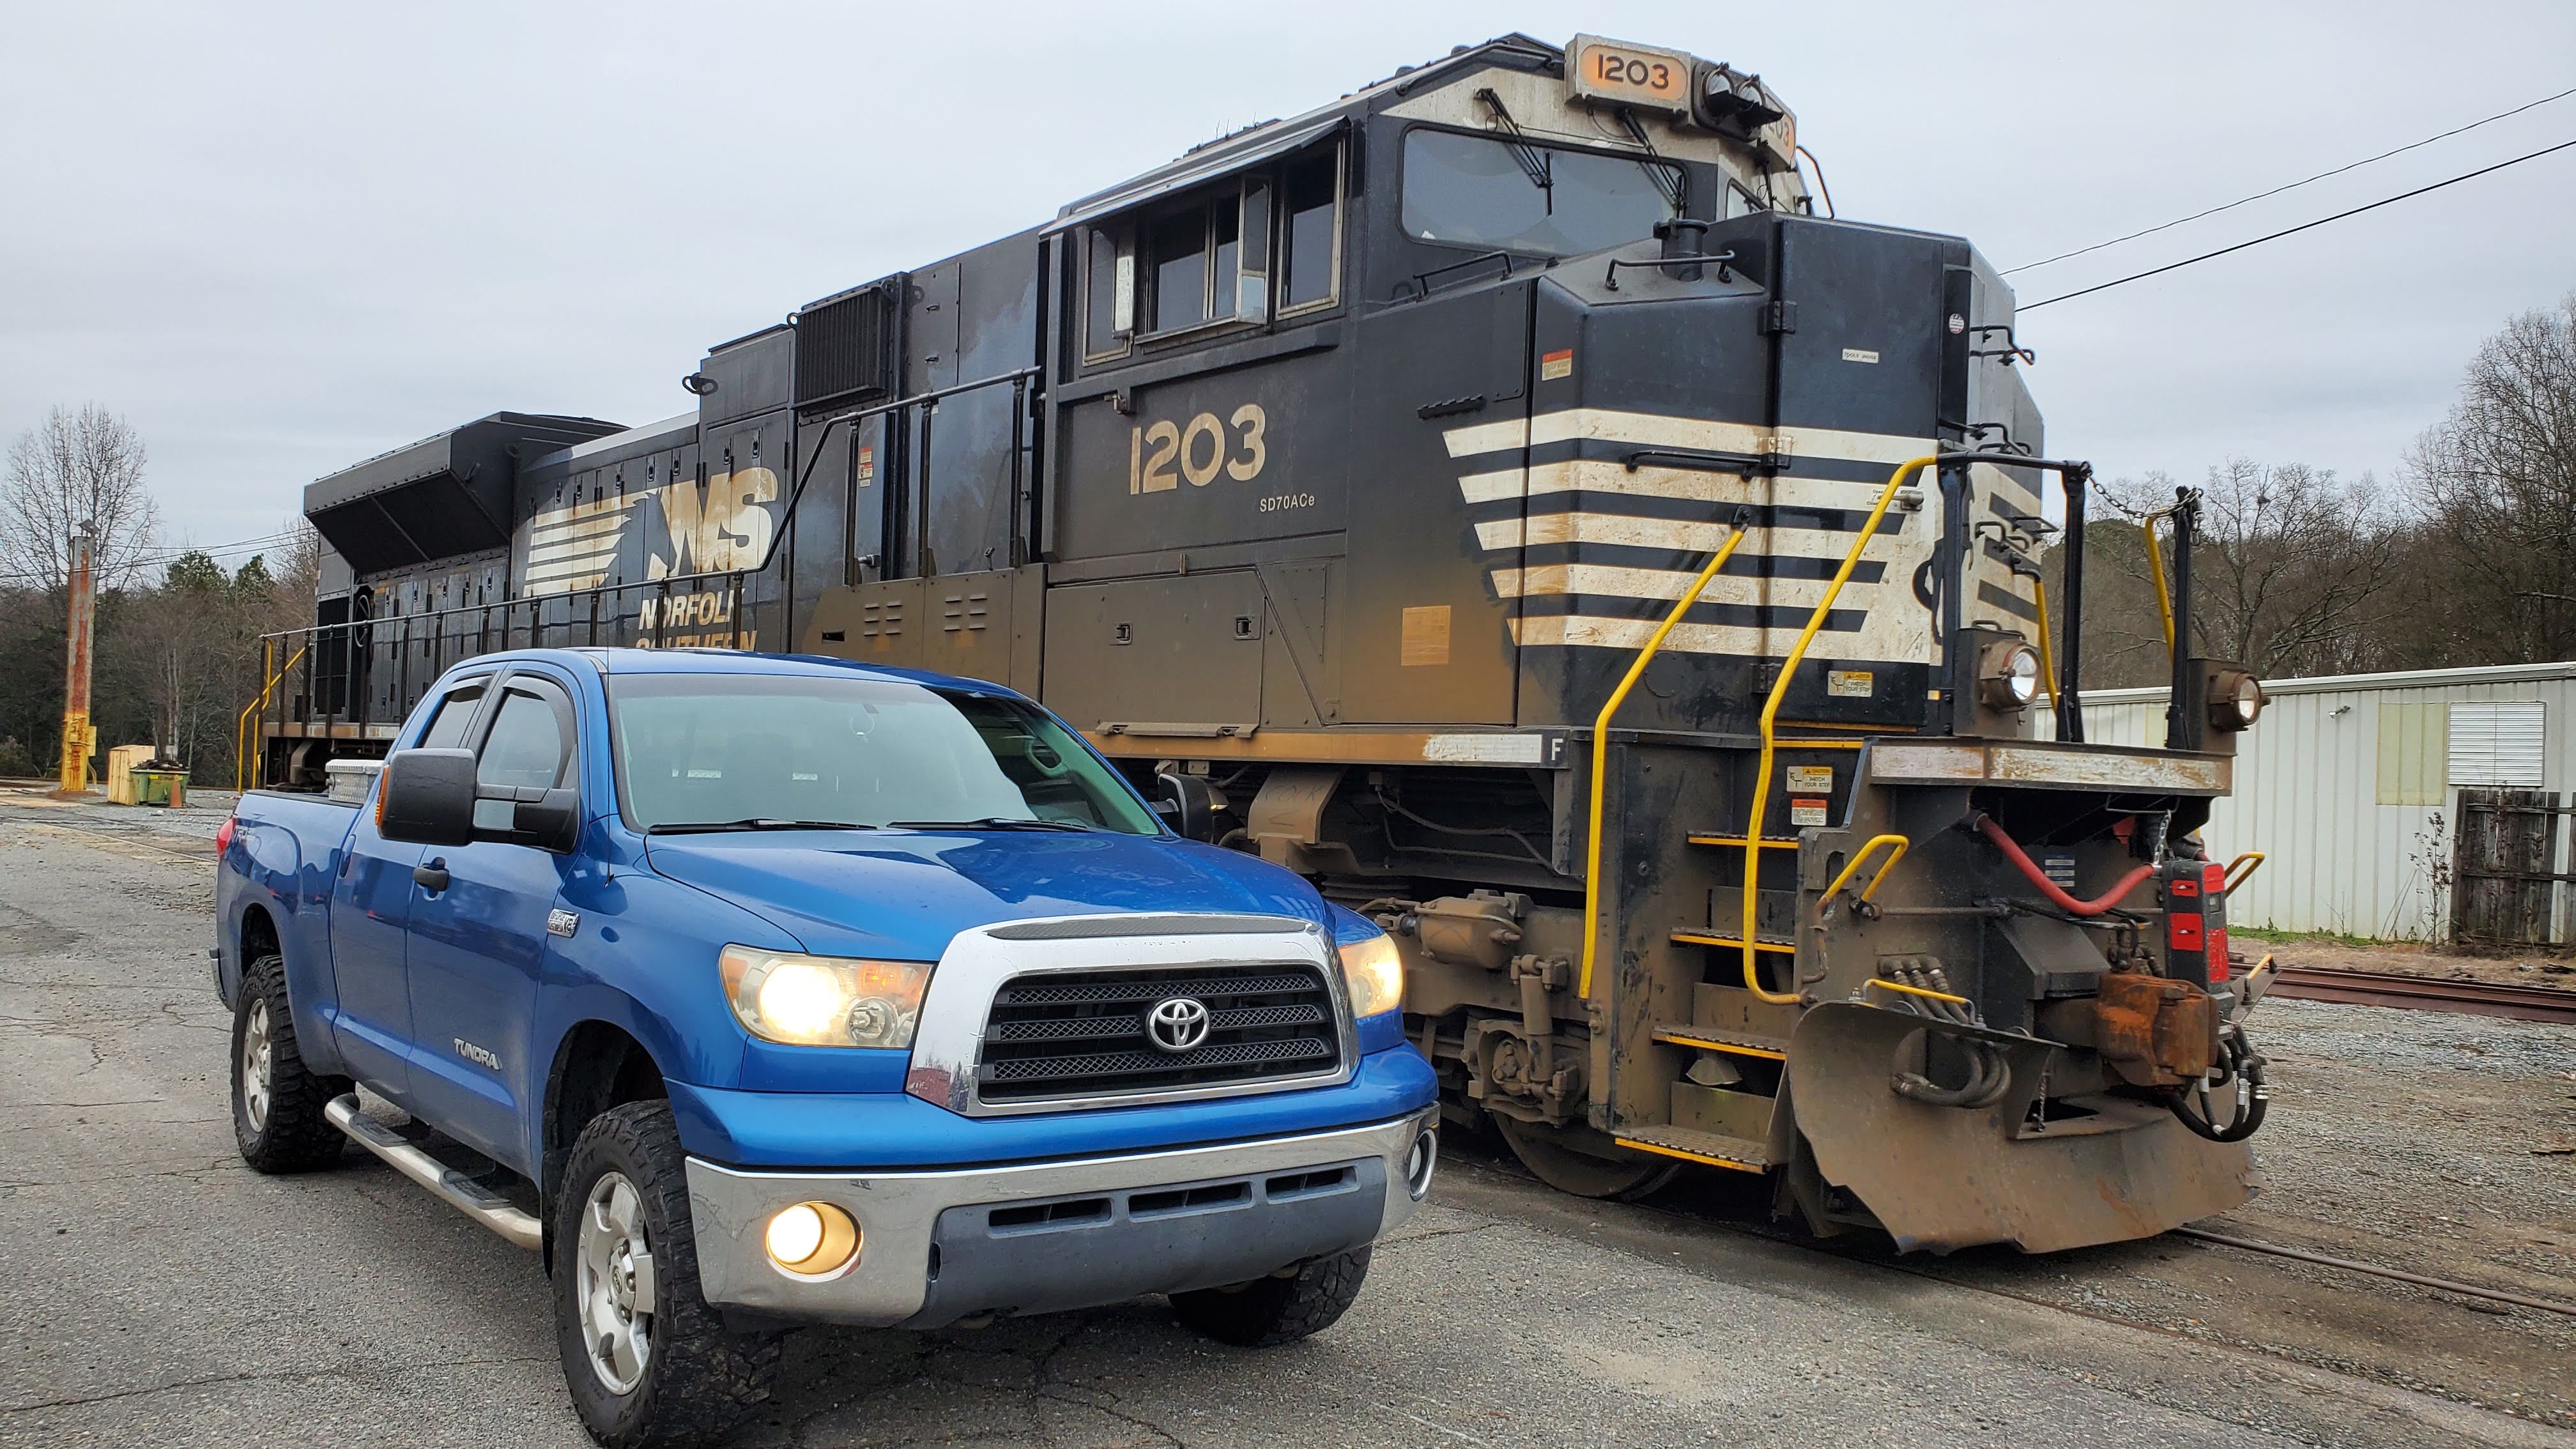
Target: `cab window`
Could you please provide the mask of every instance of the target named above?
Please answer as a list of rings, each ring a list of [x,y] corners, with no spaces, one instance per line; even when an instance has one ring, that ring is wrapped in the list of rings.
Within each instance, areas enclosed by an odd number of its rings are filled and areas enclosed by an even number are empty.
[[[1417,240],[1549,256],[1572,256],[1650,237],[1657,222],[1679,215],[1684,201],[1684,173],[1671,163],[1419,128],[1405,136],[1401,213],[1406,232]]]
[[[1082,354],[1086,362],[1101,362],[1127,354],[1137,339],[1152,341],[1230,322],[1255,324],[1338,301],[1344,181],[1341,147],[1337,142],[1239,175],[1181,200],[1085,229],[1080,235]]]

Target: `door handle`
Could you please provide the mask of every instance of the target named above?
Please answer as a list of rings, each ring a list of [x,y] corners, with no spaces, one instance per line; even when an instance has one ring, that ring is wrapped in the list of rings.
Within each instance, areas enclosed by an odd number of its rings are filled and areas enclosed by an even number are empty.
[[[444,892],[451,884],[451,876],[442,857],[415,866],[411,876],[417,885],[430,893]]]

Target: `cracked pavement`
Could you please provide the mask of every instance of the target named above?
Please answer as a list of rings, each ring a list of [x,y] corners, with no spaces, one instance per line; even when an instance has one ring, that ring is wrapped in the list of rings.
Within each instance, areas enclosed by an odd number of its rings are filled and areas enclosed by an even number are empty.
[[[778,1394],[742,1437],[750,1445],[1387,1445],[2098,1443],[2128,1445],[2566,1445],[2576,1435],[2395,1386],[1791,1246],[1669,1213],[1553,1196],[1498,1160],[1456,1152],[1427,1209],[1379,1251],[1368,1290],[1344,1322],[1303,1344],[1256,1354],[1188,1336],[1157,1301],[922,1335],[818,1328],[790,1338]],[[0,1444],[448,1444],[536,1449],[587,1444],[566,1402],[538,1264],[354,1150],[337,1170],[299,1178],[261,1178],[234,1156],[224,1085],[229,1020],[213,996],[205,954],[213,864],[201,840],[0,812]]]

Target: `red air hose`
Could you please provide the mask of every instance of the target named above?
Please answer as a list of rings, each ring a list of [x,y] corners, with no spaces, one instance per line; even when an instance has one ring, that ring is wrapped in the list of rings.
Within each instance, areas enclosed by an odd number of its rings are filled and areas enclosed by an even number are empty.
[[[2001,851],[2047,899],[2068,912],[2083,916],[2095,916],[2107,912],[2156,869],[2153,863],[2141,864],[2125,876],[2109,891],[2089,902],[2079,900],[2057,885],[1990,816],[1979,815],[1976,824],[1978,831],[1995,844]]]

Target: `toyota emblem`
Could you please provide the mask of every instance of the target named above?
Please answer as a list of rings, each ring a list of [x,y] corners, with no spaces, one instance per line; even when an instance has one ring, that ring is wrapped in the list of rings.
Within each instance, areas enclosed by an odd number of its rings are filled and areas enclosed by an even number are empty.
[[[1173,997],[1157,1002],[1146,1013],[1145,1027],[1149,1042],[1159,1050],[1173,1054],[1185,1053],[1199,1047],[1208,1036],[1211,1025],[1210,1013],[1202,1001],[1187,997]]]

